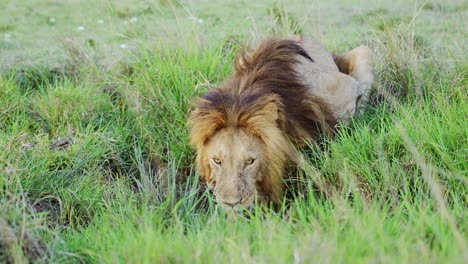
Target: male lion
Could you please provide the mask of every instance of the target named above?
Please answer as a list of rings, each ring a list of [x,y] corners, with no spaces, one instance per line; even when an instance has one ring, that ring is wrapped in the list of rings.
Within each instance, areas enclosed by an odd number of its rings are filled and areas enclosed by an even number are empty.
[[[191,128],[191,143],[196,147],[197,153],[196,161],[202,178],[214,192],[217,202],[229,212],[251,208],[256,199],[261,203],[278,204],[283,196],[284,186],[283,181],[286,166],[292,162],[297,162],[296,146],[315,139],[320,133],[331,133],[337,122],[347,123],[367,97],[373,78],[370,65],[371,50],[367,47],[362,46],[338,55],[330,53],[318,41],[302,37],[287,40],[273,39],[264,40],[252,53],[241,52],[235,65],[235,75],[222,85],[198,99],[189,121]]]

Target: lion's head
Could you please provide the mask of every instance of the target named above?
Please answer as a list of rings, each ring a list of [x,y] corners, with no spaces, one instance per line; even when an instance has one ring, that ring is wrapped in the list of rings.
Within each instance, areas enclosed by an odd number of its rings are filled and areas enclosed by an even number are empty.
[[[282,115],[278,96],[247,93],[236,95],[217,89],[198,100],[196,107],[192,114],[190,121],[192,126],[191,135],[191,143],[197,147],[197,162],[201,176],[213,191],[219,205],[229,210],[239,210],[251,207],[256,200],[263,203],[278,202],[283,193],[282,179],[286,162],[293,159],[295,154],[294,148],[280,129],[277,124]]]

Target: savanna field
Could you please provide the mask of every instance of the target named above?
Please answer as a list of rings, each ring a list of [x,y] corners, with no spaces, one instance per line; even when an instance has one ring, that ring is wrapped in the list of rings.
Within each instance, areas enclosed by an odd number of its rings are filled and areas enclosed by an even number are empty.
[[[468,263],[468,257],[468,95],[468,3],[462,0],[440,1],[337,1],[169,1],[77,1],[19,1],[1,0],[0,9],[0,263],[445,263]],[[199,179],[194,163],[195,150],[188,144],[187,119],[193,99],[219,84],[233,72],[233,60],[240,47],[252,45],[267,36],[286,37],[300,33],[321,40],[330,51],[341,52],[366,44],[374,51],[373,65],[376,82],[365,114],[354,119],[350,126],[340,128],[335,138],[327,138],[300,150],[304,160],[298,170],[291,170],[287,184],[289,190],[281,208],[256,212],[248,219],[227,220],[223,212],[218,210],[213,195]]]

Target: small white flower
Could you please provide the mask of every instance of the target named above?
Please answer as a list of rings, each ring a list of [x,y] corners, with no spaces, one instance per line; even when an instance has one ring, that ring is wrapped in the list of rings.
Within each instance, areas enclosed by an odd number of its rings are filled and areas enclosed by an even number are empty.
[[[80,31],[84,31],[85,29],[85,27],[83,26],[78,26],[77,30]]]
[[[102,19],[100,19],[96,21],[98,22],[96,23],[100,24],[104,24],[104,20]]]
[[[136,17],[132,17],[130,20],[131,23],[137,23],[138,22],[138,18]]]
[[[195,21],[201,24],[202,22],[203,24],[203,19],[193,16],[191,16],[190,15],[189,20],[191,20]]]
[[[124,43],[122,44],[120,44],[120,48],[123,49],[128,49],[128,45]]]
[[[12,39],[10,34],[6,33],[4,35],[4,39],[6,42],[10,42]]]
[[[56,20],[54,17],[50,17],[49,20],[50,23],[53,24],[57,21]]]

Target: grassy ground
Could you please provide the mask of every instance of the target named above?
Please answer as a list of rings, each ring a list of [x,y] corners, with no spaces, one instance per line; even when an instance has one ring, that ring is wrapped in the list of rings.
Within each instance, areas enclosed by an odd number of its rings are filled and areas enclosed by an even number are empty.
[[[468,225],[467,194],[468,150],[468,91],[467,24],[468,6],[465,1],[326,1],[205,1],[87,1],[35,1],[1,1],[0,6],[0,149],[0,262],[197,263],[293,263],[466,263]],[[193,98],[219,83],[232,72],[232,60],[238,47],[270,35],[283,36],[300,33],[321,39],[330,50],[341,51],[366,43],[375,51],[376,90],[367,113],[356,119],[350,127],[341,129],[335,140],[325,139],[323,146],[304,149],[304,166],[288,183],[300,190],[293,193],[279,212],[257,213],[252,219],[229,222],[216,210],[212,195],[198,181],[193,162],[194,151],[187,144],[186,118]]]

